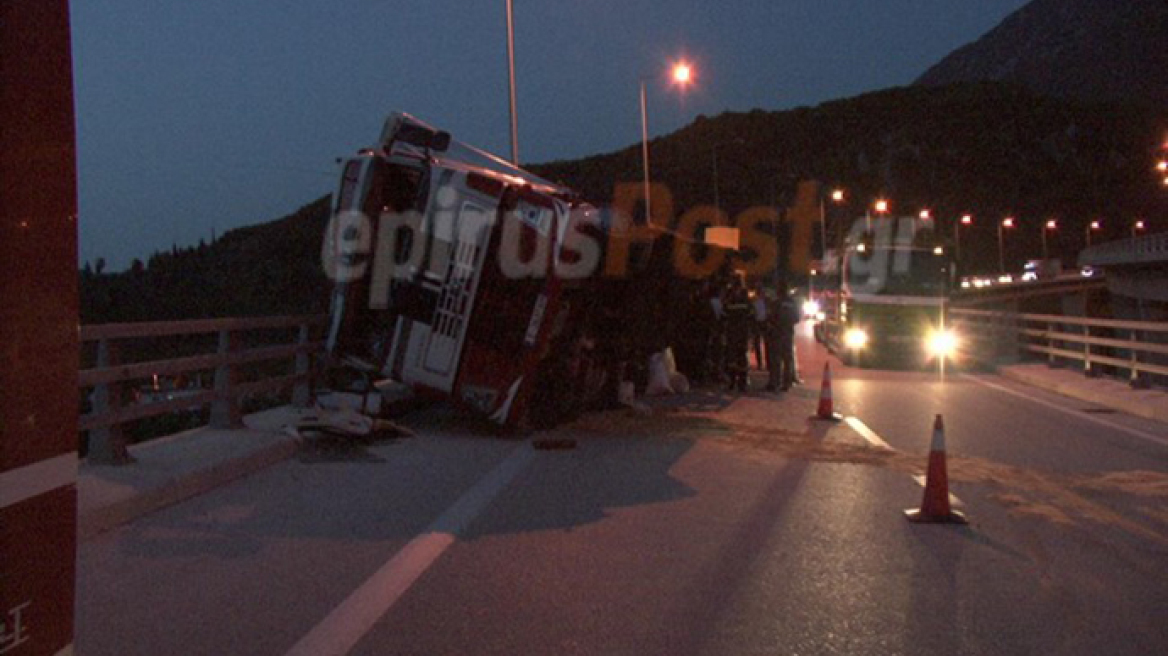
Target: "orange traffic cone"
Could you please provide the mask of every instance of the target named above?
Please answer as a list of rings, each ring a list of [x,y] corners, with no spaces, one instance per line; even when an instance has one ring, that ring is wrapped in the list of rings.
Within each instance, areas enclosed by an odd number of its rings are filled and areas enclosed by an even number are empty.
[[[821,391],[818,408],[815,418],[820,420],[839,421],[843,418],[839,414],[834,412],[831,383],[830,362],[825,362],[824,371],[821,384]]]
[[[909,521],[920,523],[952,523],[967,524],[968,520],[963,514],[951,508],[948,486],[944,429],[942,415],[936,415],[927,471],[925,488],[921,508],[906,510],[905,515]]]

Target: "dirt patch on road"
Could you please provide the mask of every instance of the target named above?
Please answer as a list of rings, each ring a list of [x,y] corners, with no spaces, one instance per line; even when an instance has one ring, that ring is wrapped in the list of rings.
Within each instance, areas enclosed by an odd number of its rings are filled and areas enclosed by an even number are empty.
[[[697,412],[674,408],[657,408],[648,412],[628,410],[587,415],[567,428],[597,436],[654,437],[717,441],[731,448],[808,461],[879,467],[914,475],[925,474],[928,454],[906,452],[870,444],[845,425],[808,420],[809,412],[752,416],[749,411],[737,415],[731,411]],[[948,462],[949,479],[956,483],[988,486],[995,490],[989,497],[1002,504],[1013,517],[1048,521],[1059,526],[1070,527],[1090,523],[1121,529],[1135,536],[1168,546],[1168,511],[1141,504],[1136,517],[1128,517],[1112,508],[1131,505],[1132,498],[1168,498],[1168,474],[1149,471],[1121,471],[1074,475],[1018,467],[979,458],[949,457]]]

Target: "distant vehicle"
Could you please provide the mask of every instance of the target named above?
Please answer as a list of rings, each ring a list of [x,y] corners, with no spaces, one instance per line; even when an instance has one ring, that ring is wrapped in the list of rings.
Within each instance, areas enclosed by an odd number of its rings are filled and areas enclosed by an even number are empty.
[[[880,362],[923,362],[938,356],[952,357],[958,345],[956,335],[946,327],[945,319],[952,267],[950,257],[943,248],[916,243],[879,245],[857,244],[845,249],[839,265],[835,267],[836,306],[827,312],[821,335],[822,341],[847,362],[865,365]]]
[[[1057,278],[1062,272],[1062,263],[1060,259],[1053,258],[1044,260],[1040,259],[1036,260],[1031,260],[1025,263],[1021,277],[1021,281],[1031,281],[1048,278]]]

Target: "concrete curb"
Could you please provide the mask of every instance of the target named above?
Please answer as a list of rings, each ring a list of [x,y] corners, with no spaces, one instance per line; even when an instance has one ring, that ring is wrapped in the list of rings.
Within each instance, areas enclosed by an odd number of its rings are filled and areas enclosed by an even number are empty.
[[[142,516],[199,495],[290,458],[300,448],[300,440],[289,437],[264,446],[239,457],[222,460],[203,468],[170,478],[120,499],[86,508],[79,504],[78,519],[78,540],[85,541]],[[79,487],[84,488],[84,482],[79,482]]]
[[[1076,372],[1053,370],[1042,364],[998,366],[997,373],[1005,378],[1062,395],[1148,419],[1168,423],[1168,393],[1156,390],[1135,390],[1120,381],[1104,379],[1087,379]]]

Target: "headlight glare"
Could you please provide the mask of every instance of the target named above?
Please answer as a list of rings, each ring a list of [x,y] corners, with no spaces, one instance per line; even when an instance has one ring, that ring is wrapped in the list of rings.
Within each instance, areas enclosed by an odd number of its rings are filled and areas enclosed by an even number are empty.
[[[844,335],[844,343],[847,348],[857,350],[864,348],[867,344],[869,340],[867,332],[862,329],[857,328],[853,328],[846,331]]]

